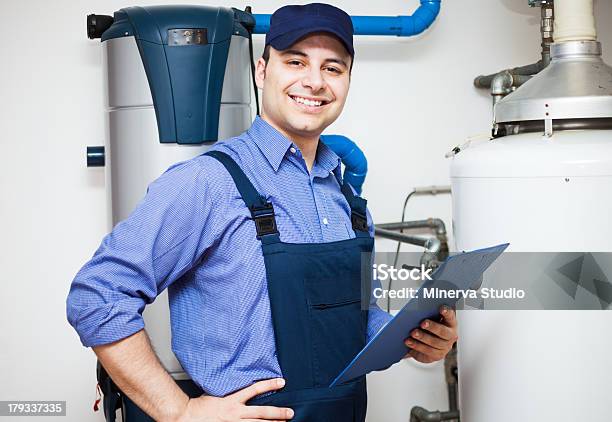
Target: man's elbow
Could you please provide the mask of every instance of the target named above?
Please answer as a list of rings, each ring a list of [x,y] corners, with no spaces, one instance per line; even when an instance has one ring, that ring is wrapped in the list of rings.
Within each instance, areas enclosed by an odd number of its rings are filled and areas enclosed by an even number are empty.
[[[66,308],[67,320],[79,335],[81,343],[86,347],[92,347],[107,344],[118,341],[143,329],[144,325],[142,314],[145,304],[141,298],[127,297],[110,302],[103,300],[98,297],[88,297],[71,290],[66,301]]]

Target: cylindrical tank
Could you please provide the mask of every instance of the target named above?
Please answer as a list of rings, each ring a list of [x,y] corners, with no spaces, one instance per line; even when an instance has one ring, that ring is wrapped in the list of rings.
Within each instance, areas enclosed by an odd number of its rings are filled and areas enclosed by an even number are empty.
[[[457,250],[469,250],[506,242],[510,243],[509,252],[612,252],[612,130],[565,130],[545,137],[542,132],[522,133],[469,145],[453,157],[451,168],[453,207],[453,229]],[[611,386],[612,360],[608,357],[612,346],[612,312],[587,310],[459,310],[458,366],[461,420],[467,422],[568,421],[608,421],[612,419],[608,399]]]
[[[106,146],[107,181],[113,225],[126,218],[145,194],[148,185],[174,163],[191,158],[206,151],[211,143],[192,143],[160,142],[160,134],[150,87],[135,36],[122,36],[102,41],[107,99],[107,120],[108,128]],[[219,116],[217,139],[224,139],[241,133],[249,127],[252,121],[249,46],[247,37],[235,35],[231,37],[223,79],[211,80],[210,84],[223,83]],[[171,350],[171,336],[167,292],[163,292],[154,303],[145,308],[144,316],[147,333],[162,364],[175,379],[184,379],[186,375]],[[197,45],[179,48],[202,48]],[[182,98],[174,98],[178,103]],[[214,31],[209,27],[209,34]]]

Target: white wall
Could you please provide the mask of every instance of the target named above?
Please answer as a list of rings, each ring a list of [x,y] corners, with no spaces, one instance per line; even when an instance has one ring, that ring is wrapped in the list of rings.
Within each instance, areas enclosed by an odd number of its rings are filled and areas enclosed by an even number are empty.
[[[0,282],[0,400],[67,400],[68,416],[63,421],[99,421],[104,418],[90,410],[95,396],[94,353],[82,347],[65,317],[65,299],[71,279],[83,263],[91,256],[107,229],[107,219],[104,170],[85,168],[85,146],[103,144],[104,134],[103,92],[100,42],[86,39],[85,18],[88,13],[109,14],[124,6],[140,4],[167,4],[175,1],[116,0],[4,1],[0,3],[0,216],[1,225]],[[404,195],[416,185],[449,184],[448,165],[443,154],[468,136],[490,131],[490,101],[487,94],[475,91],[471,82],[476,75],[532,62],[539,58],[539,10],[527,8],[527,0],[443,0],[440,18],[425,35],[411,39],[357,37],[355,66],[350,97],[344,113],[329,132],[345,134],[358,141],[369,159],[370,171],[364,192],[377,222],[399,221]],[[390,370],[370,376],[369,420],[378,422],[408,420],[408,411],[415,403],[432,409],[447,407],[441,364],[425,366],[404,361]],[[353,15],[395,15],[412,13],[419,1],[383,0],[376,1],[333,1]],[[443,217],[450,229],[450,197],[418,198],[408,208],[407,219],[432,216]],[[599,35],[607,62],[612,63],[612,27],[603,25],[612,15],[612,2],[601,1],[596,4]],[[270,13],[284,2],[268,1],[253,5],[255,13]],[[393,242],[378,241],[377,250],[394,250]],[[248,2],[223,0],[215,4],[242,7]],[[256,53],[262,50],[263,36],[257,36]]]

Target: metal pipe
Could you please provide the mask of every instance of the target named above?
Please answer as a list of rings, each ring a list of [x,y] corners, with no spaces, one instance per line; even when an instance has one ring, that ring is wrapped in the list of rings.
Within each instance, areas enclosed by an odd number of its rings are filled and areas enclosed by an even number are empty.
[[[451,411],[456,411],[458,410],[457,403],[458,402],[457,397],[457,384],[447,384],[448,396],[449,401],[450,405],[449,407]]]
[[[446,229],[443,220],[436,218],[428,218],[430,219],[422,220],[410,221],[391,223],[385,223],[377,224],[375,227],[388,230],[401,230],[406,229],[427,228],[434,229],[437,236],[438,235],[446,235]]]
[[[415,187],[413,193],[416,195],[428,195],[447,194],[451,194],[451,189],[450,185],[431,185],[433,186]]]
[[[542,60],[539,60],[538,62],[523,66],[517,67],[492,74],[479,76],[474,79],[474,84],[476,88],[489,89],[491,88],[493,80],[500,73],[507,72],[513,75],[522,75],[526,76],[535,74],[542,70],[545,66]]]
[[[443,412],[437,411],[430,411],[418,406],[412,408],[410,416],[410,422],[434,422],[447,421],[459,418],[459,411],[455,410]]]
[[[513,80],[512,75],[510,72],[506,70],[499,73],[494,76],[491,82],[490,89],[495,102],[496,97],[502,97],[508,94],[512,91]]]
[[[491,86],[491,95],[506,95],[512,92],[513,88],[519,87],[533,77],[530,75],[513,75],[508,71],[504,71],[497,74],[493,79]]]
[[[445,375],[445,379],[447,384],[449,405],[449,411],[442,412],[438,411],[428,411],[422,407],[416,406],[412,408],[410,420],[412,422],[435,421],[459,421],[459,413],[457,399],[458,376],[457,365],[457,346],[455,344],[446,356],[444,361]]]
[[[435,254],[440,250],[441,244],[440,240],[435,237],[428,237],[409,235],[404,234],[381,228],[377,225],[375,225],[375,235],[381,237],[402,242],[424,247],[428,252]]]
[[[383,233],[382,237],[387,237],[388,232],[393,233],[392,230],[398,230],[424,228],[433,229],[439,244],[435,249],[426,249],[421,258],[420,263],[429,268],[436,267],[439,263],[447,258],[449,253],[447,235],[445,225],[441,219],[435,218],[430,218],[426,220],[422,220],[393,223],[383,223],[375,226],[376,234]],[[408,238],[414,238],[414,236],[409,236],[401,233],[395,233],[396,237],[392,239],[402,242],[397,236],[405,236]],[[394,260],[394,266],[398,263]],[[410,242],[404,242],[408,243],[415,244]]]
[[[532,76],[538,73],[550,64],[550,46],[553,42],[554,14],[554,10],[552,0],[546,1],[537,1],[530,2],[530,6],[537,6],[541,7],[541,18],[540,22],[541,40],[541,58],[538,62],[505,70],[493,74],[477,76],[474,80],[474,84],[476,88],[488,89],[493,87],[494,80],[499,74],[508,72],[511,76]],[[517,79],[515,88],[529,79]],[[494,97],[494,103],[496,102]]]
[[[547,66],[550,62],[550,46],[554,41],[553,37],[554,33],[554,8],[551,0],[546,3],[540,4],[541,10],[541,26],[540,24],[542,42],[541,45],[541,52],[543,68]]]
[[[351,16],[355,35],[371,35],[400,36],[404,37],[417,35],[425,31],[435,20],[439,13],[441,0],[420,0],[420,5],[412,15],[408,16]],[[259,34],[264,34],[269,31],[270,23],[270,14],[254,14],[256,22],[254,33]]]
[[[458,386],[458,375],[457,352],[457,347],[455,343],[450,351],[446,356],[444,361],[445,373],[445,379],[447,384],[448,392],[449,408],[451,411],[458,410],[457,394]]]
[[[504,97],[512,92],[518,87],[522,85],[533,77],[529,75],[514,75],[506,70],[495,75],[491,83],[491,93],[493,100],[493,106]]]

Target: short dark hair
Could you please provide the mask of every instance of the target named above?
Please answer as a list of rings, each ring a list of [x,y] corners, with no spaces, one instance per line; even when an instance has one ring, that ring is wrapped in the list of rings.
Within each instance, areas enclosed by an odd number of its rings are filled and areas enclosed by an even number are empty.
[[[266,45],[262,54],[262,56],[261,56],[267,66],[269,60],[270,54],[270,44],[269,44],[267,45]],[[354,63],[354,59],[355,58],[351,57],[351,62],[349,70],[349,75],[352,71],[353,63]]]
[[[262,54],[262,57],[267,66],[267,64],[269,60],[270,54],[270,44],[266,45]]]

